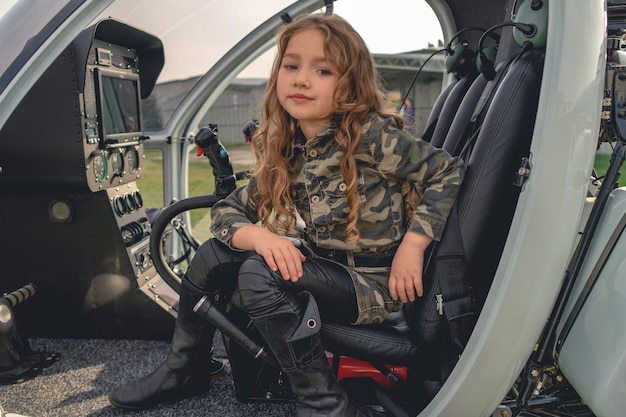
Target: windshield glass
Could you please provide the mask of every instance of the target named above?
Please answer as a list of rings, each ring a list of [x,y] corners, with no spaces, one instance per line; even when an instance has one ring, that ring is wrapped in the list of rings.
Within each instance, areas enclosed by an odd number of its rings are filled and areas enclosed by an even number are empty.
[[[11,80],[33,54],[46,40],[49,36],[62,22],[69,13],[84,2],[80,0],[67,0],[63,1],[35,0],[26,1],[12,0],[1,0],[0,5],[0,39],[2,39],[2,56],[0,60],[0,94],[4,91]]]
[[[146,131],[158,131],[166,125],[172,113],[187,93],[208,70],[239,41],[263,22],[293,2],[286,0],[269,0],[262,2],[251,2],[247,0],[230,0],[228,9],[213,2],[189,0],[184,5],[196,3],[192,13],[183,11],[181,4],[171,11],[163,12],[157,7],[146,10],[147,1],[118,0],[103,13],[132,24],[160,38],[164,45],[165,65],[151,96],[142,102],[144,127]],[[333,12],[349,20],[363,37],[373,54],[385,79],[391,106],[396,108],[419,67],[433,51],[441,49],[443,36],[441,27],[433,11],[426,2],[411,0],[388,0],[382,8],[380,2],[372,0],[342,0],[335,3]],[[250,169],[254,162],[249,144],[244,143],[242,128],[248,121],[259,118],[259,107],[276,49],[271,48],[242,70],[202,117],[197,128],[211,123],[218,125],[220,141],[227,147],[236,171]],[[443,54],[438,54],[424,70],[411,95],[416,97],[415,132],[418,136],[442,84],[443,66]],[[148,206],[157,208],[165,203],[163,178],[167,178],[169,173],[163,169],[163,149],[156,143],[147,143],[145,176],[139,183]],[[196,148],[189,149],[187,187],[189,196],[211,194],[213,181],[207,159],[196,155]],[[194,235],[201,240],[208,238],[208,209],[198,209],[191,212],[191,225]]]
[[[166,124],[174,108],[202,75],[208,71],[224,54],[249,33],[266,20],[291,4],[293,0],[268,0],[261,2],[252,2],[248,0],[230,0],[225,8],[222,2],[202,0],[187,0],[183,2],[173,2],[165,0],[116,0],[97,19],[109,17],[120,20],[156,36],[163,42],[165,54],[165,64],[159,77],[157,90],[168,96],[167,111],[161,105],[160,120],[151,120],[145,130],[159,130]],[[377,0],[342,0],[335,3],[334,12],[348,19],[361,34],[373,53],[390,54],[419,50],[438,43],[443,37],[441,28],[431,8],[426,2],[411,0],[390,0],[382,7]],[[260,84],[267,77],[275,52],[272,48],[237,75],[246,84]],[[147,109],[155,104],[146,104]]]
[[[178,168],[170,172],[164,168],[164,154],[168,146],[155,138],[169,137],[170,133],[163,130],[186,95],[209,70],[234,46],[256,28],[294,2],[290,0],[266,0],[260,3],[247,0],[231,0],[226,4],[212,0],[187,0],[183,2],[172,2],[168,0],[116,0],[94,20],[99,20],[110,17],[135,27],[159,38],[164,46],[165,63],[152,94],[142,101],[142,129],[154,140],[146,142],[145,173],[140,185],[147,207],[158,207],[168,203],[167,186],[178,179]],[[416,71],[433,52],[442,48],[443,33],[439,21],[427,2],[414,0],[389,0],[382,4],[377,0],[341,0],[334,3],[334,13],[346,18],[359,32],[374,55],[386,83],[391,107],[398,108],[403,95],[409,92],[416,98],[415,134],[419,136],[433,102],[441,88],[443,72],[443,54],[439,54],[425,67],[414,88],[408,88]],[[276,49],[271,48],[242,70],[209,108],[202,111],[194,129],[212,123],[219,126],[219,138],[232,154],[236,170],[249,169],[253,161],[249,148],[243,141],[242,128],[249,120],[258,119],[259,107]],[[211,193],[211,179],[207,179],[208,166],[205,158],[195,156],[197,150],[190,148],[188,177],[185,181],[189,196]],[[193,214],[192,225],[208,223],[199,221],[206,213]]]

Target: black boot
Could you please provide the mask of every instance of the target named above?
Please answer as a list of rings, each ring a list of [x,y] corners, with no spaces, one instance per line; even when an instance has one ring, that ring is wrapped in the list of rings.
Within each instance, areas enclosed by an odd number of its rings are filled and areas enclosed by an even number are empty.
[[[277,312],[269,317],[252,317],[253,322],[263,336],[289,380],[292,391],[296,397],[296,417],[362,417],[379,415],[368,409],[362,409],[350,400],[338,383],[326,356],[319,333],[321,324],[316,304],[310,293],[303,291],[300,295],[303,309],[296,311],[293,307],[297,303],[289,302],[280,307]]]
[[[181,287],[179,308],[170,349],[166,359],[158,368],[145,377],[131,381],[113,390],[108,396],[110,402],[116,406],[129,409],[146,409],[162,402],[176,400],[200,394],[208,390],[211,380],[224,373],[224,366],[221,362],[213,360],[210,355],[215,329],[199,316],[193,312],[193,307],[202,296],[188,287],[184,279]]]

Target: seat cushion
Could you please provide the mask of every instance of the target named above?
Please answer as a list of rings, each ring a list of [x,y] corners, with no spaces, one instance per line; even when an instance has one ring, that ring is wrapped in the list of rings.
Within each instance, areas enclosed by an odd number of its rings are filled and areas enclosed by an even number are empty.
[[[416,341],[411,336],[410,329],[402,310],[391,314],[387,320],[381,324],[363,325],[356,326],[328,323],[323,323],[321,332],[325,348],[333,353],[357,358],[362,360],[382,362],[392,365],[409,365],[415,361],[418,356],[419,349]]]

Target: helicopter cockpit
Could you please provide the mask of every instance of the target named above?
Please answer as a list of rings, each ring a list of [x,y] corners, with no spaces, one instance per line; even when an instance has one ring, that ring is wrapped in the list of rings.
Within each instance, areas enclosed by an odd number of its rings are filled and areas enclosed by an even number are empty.
[[[481,1],[427,0],[442,24],[447,42],[437,52],[449,77],[432,108],[423,139],[464,159],[468,171],[443,242],[436,247],[424,272],[428,283],[424,298],[406,307],[382,326],[322,325],[323,342],[338,378],[348,379],[360,372],[378,383],[364,398],[394,415],[447,415],[513,416],[533,410],[559,413],[577,407],[585,417],[591,408],[603,416],[620,402],[597,392],[591,373],[618,391],[621,380],[608,367],[580,365],[598,350],[595,340],[587,347],[589,330],[580,323],[595,316],[586,299],[603,299],[589,282],[579,297],[559,294],[574,267],[598,281],[609,282],[623,270],[611,251],[622,242],[617,226],[603,218],[589,259],[584,255],[597,224],[584,231],[593,206],[590,179],[598,136],[612,113],[623,114],[610,100],[614,93],[623,106],[623,1],[615,0],[608,16],[621,26],[604,33],[602,1],[492,0],[487,8]],[[294,16],[332,6],[333,1],[300,0],[277,14],[244,38],[203,75],[185,82],[193,83],[166,125],[155,128],[146,121],[148,102],[164,64],[164,49],[161,38],[109,17],[81,31],[43,73],[0,128],[0,234],[4,239],[2,276],[7,289],[36,281],[39,290],[19,316],[21,326],[37,337],[170,339],[178,305],[178,290],[184,269],[176,269],[172,260],[189,259],[191,237],[176,234],[172,226],[186,222],[188,209],[209,208],[247,174],[233,171],[227,152],[217,138],[218,126],[204,119],[233,76],[268,44],[276,28]],[[196,310],[222,331],[238,400],[290,400],[280,369],[261,353],[249,320],[229,298],[199,302]],[[213,169],[214,194],[193,197],[186,196],[187,162],[195,141]],[[163,150],[163,207],[157,212],[148,209],[142,185],[153,150]],[[623,218],[622,191],[604,190],[610,208]],[[610,364],[623,367],[622,336]],[[589,22],[575,49],[562,47]],[[452,289],[448,277],[460,278],[463,286]],[[559,319],[566,321],[564,332],[556,331]],[[249,136],[255,124],[243,127]],[[564,305],[576,303],[571,312]]]

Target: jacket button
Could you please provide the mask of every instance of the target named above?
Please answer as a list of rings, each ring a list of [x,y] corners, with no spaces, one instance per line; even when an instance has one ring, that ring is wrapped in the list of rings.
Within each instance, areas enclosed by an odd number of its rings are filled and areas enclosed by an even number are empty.
[[[228,234],[228,230],[229,229],[225,228],[221,230],[221,236],[224,237]]]
[[[308,156],[312,158],[313,158],[317,157],[318,153],[317,150],[313,149],[308,152]]]
[[[314,204],[315,204],[319,203],[320,199],[320,197],[318,196],[314,196],[311,198],[311,202]]]

